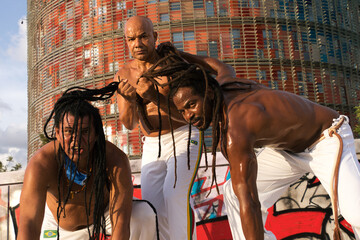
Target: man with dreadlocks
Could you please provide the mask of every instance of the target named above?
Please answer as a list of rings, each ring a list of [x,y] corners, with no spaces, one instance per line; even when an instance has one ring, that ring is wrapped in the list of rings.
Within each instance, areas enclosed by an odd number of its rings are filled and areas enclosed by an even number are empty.
[[[351,224],[355,233],[356,239],[360,239],[360,165],[357,159],[354,146],[354,139],[348,122],[348,118],[327,107],[318,104],[299,96],[285,91],[273,90],[250,80],[242,80],[233,78],[221,79],[222,85],[201,69],[195,68],[189,72],[191,65],[184,67],[182,77],[171,82],[170,91],[174,104],[186,121],[203,131],[212,124],[213,130],[213,149],[220,143],[222,153],[228,159],[230,166],[231,179],[224,186],[224,193],[226,206],[232,233],[234,239],[276,239],[272,233],[267,231],[264,227],[267,215],[267,209],[273,205],[288,187],[306,173],[311,172],[318,178],[331,197],[335,222],[334,239],[340,239],[338,216],[338,209],[344,218]],[[182,71],[178,69],[174,74],[178,75]],[[262,148],[256,153],[253,149]]]
[[[125,38],[133,60],[122,67],[115,76],[114,80],[119,82],[117,98],[120,122],[128,129],[133,129],[137,127],[140,121],[140,128],[145,136],[143,148],[141,178],[142,197],[152,203],[157,211],[159,222],[160,239],[181,240],[195,238],[196,234],[190,199],[190,193],[201,155],[202,138],[196,128],[189,129],[181,115],[174,111],[171,117],[174,121],[169,121],[168,109],[175,109],[173,105],[168,105],[167,96],[168,88],[163,88],[158,85],[154,84],[152,77],[147,73],[167,65],[169,61],[184,62],[179,56],[174,56],[158,66],[154,64],[161,58],[166,56],[165,51],[175,52],[174,48],[167,46],[156,49],[155,45],[157,38],[157,34],[150,19],[140,16],[135,16],[128,19],[125,25]],[[208,64],[218,74],[216,66],[218,60],[204,57]],[[160,84],[168,82],[165,74],[156,79]],[[191,60],[191,56],[182,52],[182,57],[187,57]]]
[[[37,151],[30,160],[26,170],[20,201],[20,211],[19,240],[29,240],[50,238],[73,239],[100,239],[99,236],[112,235],[111,239],[136,239],[153,240],[155,236],[155,214],[151,207],[145,202],[132,202],[133,191],[130,166],[126,155],[113,144],[105,140],[102,121],[98,109],[85,100],[103,100],[112,95],[117,90],[117,86],[108,94],[102,90],[94,91],[83,89],[69,89],[57,102],[44,128],[45,135],[52,140]],[[53,136],[49,137],[47,133],[47,126],[54,114]]]

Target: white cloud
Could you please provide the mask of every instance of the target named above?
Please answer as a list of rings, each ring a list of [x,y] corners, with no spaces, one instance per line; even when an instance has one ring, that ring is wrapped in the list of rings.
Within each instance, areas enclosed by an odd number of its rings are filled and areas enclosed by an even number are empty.
[[[11,125],[4,130],[0,130],[0,161],[5,163],[4,159],[6,160],[8,156],[12,156],[16,162],[21,163],[24,167],[27,162],[27,134],[26,127],[24,126]]]
[[[10,105],[6,103],[0,98],[0,111],[5,110],[11,110],[11,109]]]
[[[22,149],[26,149],[27,145],[27,130],[25,126],[17,125],[10,125],[4,130],[0,130],[0,153],[5,153],[7,152],[9,148],[13,147]]]
[[[26,62],[27,60],[27,25],[25,17],[25,16],[18,20],[18,33],[14,35],[11,36],[11,44],[6,51],[8,56],[15,61],[22,62]]]
[[[27,86],[26,45],[26,23],[22,24],[20,18],[17,25],[18,28],[17,33],[8,38],[9,42],[0,46],[0,83],[1,81],[0,96],[0,154],[9,152],[8,148],[13,147],[22,149],[26,149],[26,137],[27,115]],[[10,129],[19,129],[20,133]],[[20,139],[18,135],[22,136]]]

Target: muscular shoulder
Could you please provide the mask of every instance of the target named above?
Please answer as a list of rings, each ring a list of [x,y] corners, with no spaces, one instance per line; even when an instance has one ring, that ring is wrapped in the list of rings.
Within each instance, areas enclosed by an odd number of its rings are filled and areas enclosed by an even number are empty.
[[[249,130],[253,129],[254,126],[261,125],[266,121],[267,117],[266,110],[263,104],[259,102],[236,100],[229,103],[227,110],[227,115],[229,124],[238,126],[236,128],[245,128]]]
[[[128,159],[125,153],[112,143],[108,141],[106,143],[106,154],[107,164],[108,168],[114,168],[118,167],[123,168],[125,167],[126,169],[128,166]]]
[[[27,181],[42,183],[41,182],[51,185],[52,182],[56,180],[58,165],[55,155],[56,152],[55,147],[56,142],[52,141],[52,142],[48,143],[38,150],[29,161],[26,169],[24,182]]]
[[[121,67],[119,69],[115,75],[114,77],[114,81],[119,81],[119,79],[123,79],[128,78],[130,77],[132,72],[134,68],[133,66],[134,62],[134,60],[133,60],[125,64]]]

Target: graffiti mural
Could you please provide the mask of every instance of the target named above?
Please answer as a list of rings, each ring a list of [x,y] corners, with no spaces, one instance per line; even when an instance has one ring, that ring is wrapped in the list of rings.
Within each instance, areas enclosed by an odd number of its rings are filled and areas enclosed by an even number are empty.
[[[330,198],[322,186],[317,178],[310,174],[306,174],[300,179],[289,187],[287,191],[272,207],[268,209],[269,213],[267,221],[265,225],[267,229],[272,231],[278,239],[306,239],[331,240],[333,235],[334,221],[332,213]],[[223,198],[222,186],[230,177],[228,163],[222,155],[218,152],[217,159],[217,165],[216,172],[219,189],[219,194],[214,183],[212,186],[212,176],[211,169],[205,170],[205,160],[203,158],[191,192],[191,197],[194,201],[194,214],[197,224],[197,240],[232,240],[226,209]],[[0,187],[0,239],[7,239],[7,234],[10,234],[9,239],[14,239],[14,227],[11,216],[9,214],[8,207],[16,207],[19,201],[21,185],[10,187],[10,204],[8,204],[9,195],[7,186]],[[141,198],[140,177],[140,172],[141,160],[131,160],[131,167],[133,171],[134,195],[135,198]],[[340,222],[343,238],[350,240],[355,239],[350,225],[340,216]],[[19,213],[17,208],[16,216],[17,218]]]
[[[307,174],[290,186],[288,190],[272,207],[268,209],[269,213],[267,221],[265,225],[267,229],[272,231],[278,239],[333,239],[334,221],[331,206],[331,201],[329,196],[316,177],[310,174]],[[226,216],[226,207],[224,204],[221,186],[230,178],[229,169],[227,162],[221,154],[217,154],[217,160],[218,166],[216,170],[220,194],[217,193],[215,186],[211,186],[211,170],[205,171],[204,164],[199,170],[197,178],[195,181],[191,195],[195,202],[194,207],[197,219],[197,225],[198,239],[232,239]],[[343,239],[355,239],[350,225],[341,217],[340,221]]]

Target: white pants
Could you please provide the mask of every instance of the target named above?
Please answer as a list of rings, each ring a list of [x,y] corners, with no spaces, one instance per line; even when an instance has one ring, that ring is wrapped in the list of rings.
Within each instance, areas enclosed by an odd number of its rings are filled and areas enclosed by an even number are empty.
[[[140,201],[135,200],[133,202],[130,225],[130,240],[152,240],[156,239],[156,214],[153,210],[148,203]],[[57,239],[57,223],[52,213],[46,204],[40,240]],[[89,238],[88,228],[86,228],[75,231],[68,231],[63,229],[59,227],[60,239],[63,240],[88,240]],[[111,235],[112,231],[111,223],[110,219],[109,210],[107,210],[105,214],[106,222],[106,234]],[[89,228],[92,232],[93,226],[92,224]]]
[[[177,240],[196,239],[196,235],[192,205],[190,202],[190,193],[200,160],[202,146],[200,134],[196,128],[192,128],[191,132],[190,155],[190,169],[188,169],[188,126],[184,126],[174,130],[175,144],[176,148],[177,166],[175,166],[173,143],[171,133],[161,135],[161,155],[158,159],[159,147],[159,141],[158,137],[146,137],[144,141],[143,150],[141,176],[141,180],[142,198],[149,201],[156,208],[158,217],[160,238],[162,240]],[[174,189],[175,179],[175,168],[177,173],[176,186]]]
[[[290,185],[295,182],[306,173],[310,172],[314,174],[320,181],[325,190],[330,194],[332,172],[337,156],[337,152],[339,148],[338,140],[335,136],[330,137],[327,130],[324,131],[325,138],[313,147],[301,153],[291,153],[283,151],[279,151],[269,148],[262,149],[257,155],[258,168],[257,185],[264,225],[267,217],[267,209],[273,205]],[[346,118],[346,120],[337,132],[342,137],[343,143],[343,149],[339,172],[338,193],[338,197],[339,211],[348,223],[351,224],[356,236],[356,239],[360,240],[360,165],[357,159],[354,144],[354,140],[351,129]],[[231,179],[224,186],[224,197],[231,230],[234,240],[245,239],[241,225],[239,203],[237,198],[233,191]],[[265,239],[276,239],[272,233],[265,230]],[[337,118],[334,122],[338,121]]]

